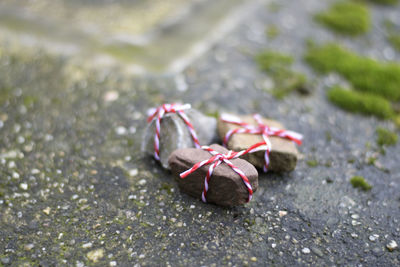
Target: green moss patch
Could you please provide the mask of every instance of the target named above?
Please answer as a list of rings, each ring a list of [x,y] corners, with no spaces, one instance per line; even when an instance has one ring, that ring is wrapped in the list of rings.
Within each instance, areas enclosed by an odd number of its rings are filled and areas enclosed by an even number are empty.
[[[328,97],[330,101],[341,108],[351,112],[360,113],[368,115],[373,115],[378,117],[384,119],[392,118],[394,114],[391,104],[389,101],[381,97],[375,95],[348,90],[339,87],[335,87],[328,91]]]
[[[341,34],[350,35],[358,35],[366,33],[370,28],[370,14],[368,9],[363,3],[359,3],[347,1],[343,1],[335,3],[327,10],[322,12],[315,15],[315,20],[319,23],[336,32]]]
[[[354,188],[359,188],[365,191],[371,190],[372,188],[372,186],[366,181],[364,177],[360,176],[355,176],[350,179],[350,182]]]
[[[314,159],[310,160],[309,160],[306,162],[309,167],[317,167],[318,165],[318,161]]]
[[[321,46],[311,45],[310,46],[304,58],[313,69],[321,73],[336,72],[340,74],[350,82],[356,90],[362,91],[381,96],[394,101],[400,100],[400,66],[398,63],[390,62],[382,62],[360,56],[338,45],[329,43]]]
[[[266,30],[266,34],[269,39],[272,40],[274,39],[280,34],[279,29],[276,25],[271,24],[271,25],[268,26]]]
[[[394,5],[398,4],[398,0],[369,0],[370,2],[383,5]]]
[[[388,40],[395,49],[400,52],[400,32],[399,34],[393,33],[389,33],[388,37],[387,38]]]
[[[397,143],[398,139],[398,137],[396,133],[391,131],[380,127],[376,129],[377,137],[377,144],[381,146],[385,145],[390,146],[394,145]]]
[[[281,99],[288,94],[296,90],[301,91],[305,87],[307,83],[307,79],[305,75],[296,72],[291,69],[294,59],[290,56],[285,54],[272,51],[265,51],[257,55],[255,59],[260,69],[269,75],[273,79],[274,83],[274,88],[271,93],[277,98]]]

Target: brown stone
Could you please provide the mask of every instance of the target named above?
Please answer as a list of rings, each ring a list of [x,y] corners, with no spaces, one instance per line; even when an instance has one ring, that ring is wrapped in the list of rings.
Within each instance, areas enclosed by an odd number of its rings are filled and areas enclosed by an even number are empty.
[[[271,136],[270,139],[272,147],[270,155],[270,164],[268,170],[276,172],[284,172],[291,171],[295,169],[299,153],[293,141],[279,137]],[[227,147],[232,150],[239,151],[246,149],[255,144],[263,141],[262,135],[248,134],[233,134],[228,142]],[[265,149],[254,153],[245,155],[242,157],[258,168],[263,168]],[[218,133],[222,141],[228,131],[234,129],[241,127],[232,123],[228,123],[218,120]],[[263,118],[263,122],[267,125],[274,127],[285,129],[283,125],[276,121]],[[235,116],[241,119],[241,120],[250,124],[258,125],[252,116]]]
[[[202,192],[204,187],[204,180],[210,165],[204,166],[194,172],[183,179],[178,175],[183,172],[189,169],[199,162],[208,159],[212,156],[210,153],[201,149],[189,148],[183,148],[173,152],[169,158],[169,163],[172,172],[182,191],[194,197],[201,199]],[[235,172],[226,163],[222,163],[215,168],[209,183],[209,189],[206,196],[208,202],[223,206],[234,206],[246,203],[248,196],[248,191],[240,176]],[[231,162],[237,167],[244,172],[250,183],[254,192],[258,189],[258,173],[254,166],[245,160],[241,159],[232,159]],[[226,153],[229,151],[221,146],[216,144],[209,146],[220,153]]]

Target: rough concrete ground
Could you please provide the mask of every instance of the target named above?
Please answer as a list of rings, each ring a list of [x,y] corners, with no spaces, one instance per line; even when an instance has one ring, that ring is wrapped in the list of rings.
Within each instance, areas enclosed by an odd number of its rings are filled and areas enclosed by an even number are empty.
[[[164,75],[133,77],[118,69],[87,69],[71,63],[69,58],[53,56],[44,51],[3,43],[0,50],[0,265],[25,266],[108,265],[128,266],[179,265],[197,265],[218,266],[222,265],[351,266],[395,266],[400,264],[400,250],[389,252],[385,246],[393,239],[400,245],[400,184],[399,145],[385,148],[386,154],[379,153],[375,131],[378,126],[393,128],[391,123],[342,111],[326,102],[325,86],[341,80],[335,76],[317,77],[300,61],[304,48],[304,40],[310,38],[318,41],[333,40],[344,43],[360,52],[383,60],[400,58],[386,42],[381,23],[384,18],[392,18],[397,24],[399,8],[372,7],[374,19],[373,31],[366,36],[354,39],[335,36],[313,23],[310,16],[329,2],[304,0],[282,2],[279,8],[268,6],[258,11],[185,71],[187,90],[179,91],[174,76]],[[304,156],[293,173],[279,175],[270,173],[260,175],[260,186],[252,202],[242,207],[228,209],[205,204],[180,192],[170,174],[138,152],[147,108],[174,100],[189,102],[206,113],[224,110],[239,113],[258,113],[282,121],[288,128],[305,134],[304,143],[299,149]],[[314,93],[308,98],[293,94],[279,102],[263,89],[270,80],[256,69],[252,56],[267,47],[290,53],[299,59],[296,68],[315,80]],[[354,189],[348,181],[354,175],[363,175],[373,187],[369,193]],[[274,40],[268,40],[263,32],[269,23],[277,25],[282,33]],[[307,165],[307,160],[315,160],[319,163],[314,168]],[[374,164],[369,164],[370,157],[378,157]]]

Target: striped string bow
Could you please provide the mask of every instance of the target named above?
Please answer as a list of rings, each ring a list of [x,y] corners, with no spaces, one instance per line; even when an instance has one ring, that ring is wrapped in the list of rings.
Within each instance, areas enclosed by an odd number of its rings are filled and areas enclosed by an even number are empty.
[[[253,117],[257,124],[258,125],[252,125],[243,121],[239,118],[235,116],[227,114],[220,115],[223,122],[231,123],[242,127],[234,129],[228,131],[224,138],[223,143],[226,148],[228,142],[232,135],[240,133],[245,133],[258,135],[262,135],[264,142],[263,142],[266,146],[264,157],[264,164],[263,168],[264,172],[267,172],[270,162],[269,155],[272,148],[272,145],[269,138],[271,136],[276,136],[294,141],[296,143],[301,146],[303,136],[301,134],[291,131],[281,129],[274,127],[270,127],[263,123],[261,116],[258,114],[254,114]]]
[[[192,137],[194,144],[196,148],[200,148],[200,144],[196,133],[192,124],[187,116],[184,111],[191,108],[191,104],[183,104],[185,105],[179,104],[174,103],[172,104],[164,104],[156,108],[153,108],[148,111],[148,117],[147,121],[150,122],[154,119],[156,119],[155,123],[156,125],[154,140],[154,156],[156,160],[161,160],[159,155],[160,151],[160,145],[161,125],[161,121],[164,116],[169,113],[175,113],[180,116],[187,126],[190,133]]]
[[[202,194],[202,201],[207,203],[206,197],[209,187],[209,182],[215,168],[222,163],[226,163],[230,168],[240,176],[242,180],[248,191],[247,203],[252,199],[253,192],[252,187],[249,180],[243,172],[230,161],[231,159],[235,159],[248,153],[251,153],[262,150],[265,150],[265,142],[261,142],[256,144],[245,150],[238,152],[233,151],[229,151],[225,154],[220,153],[213,149],[207,146],[202,146],[201,149],[209,152],[212,156],[208,159],[197,163],[191,168],[181,173],[180,176],[182,179],[185,178],[203,166],[211,164],[207,172],[204,183],[204,188]]]

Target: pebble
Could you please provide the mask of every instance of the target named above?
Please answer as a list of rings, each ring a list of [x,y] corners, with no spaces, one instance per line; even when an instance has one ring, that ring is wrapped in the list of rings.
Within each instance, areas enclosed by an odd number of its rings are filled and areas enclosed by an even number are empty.
[[[318,248],[316,247],[312,247],[311,249],[313,253],[322,258],[324,255],[322,251]]]
[[[386,246],[389,251],[391,252],[398,248],[397,242],[393,240],[391,240]]]
[[[256,257],[252,257],[249,259],[253,262],[257,262],[257,258]]]
[[[138,184],[140,185],[144,185],[148,182],[144,179],[140,179],[142,180],[139,180]]]
[[[115,129],[115,130],[118,135],[125,135],[127,133],[127,129],[125,127],[121,126],[120,126]]]
[[[287,215],[288,212],[286,211],[280,211],[278,212],[279,216],[279,217],[283,217]]]
[[[31,243],[29,244],[24,245],[24,249],[27,251],[29,251],[33,249],[34,248],[34,244]]]
[[[103,100],[106,102],[112,102],[118,99],[119,97],[119,93],[116,91],[113,90],[106,92],[103,97]]]
[[[94,262],[95,263],[99,260],[104,257],[104,249],[100,248],[102,249],[99,249],[93,250],[87,253],[87,255],[88,259]]]
[[[302,253],[307,254],[309,254],[311,252],[309,248],[306,247],[302,249]]]
[[[129,176],[133,177],[137,175],[138,173],[138,169],[132,169],[128,171]]]
[[[27,190],[28,189],[28,185],[26,183],[22,183],[18,186],[23,190]]]
[[[375,234],[369,236],[369,240],[372,242],[375,242],[379,237],[379,235]]]
[[[20,176],[17,172],[13,172],[12,177],[15,179],[19,179],[20,177]]]
[[[11,169],[16,167],[16,165],[14,161],[10,161],[8,164],[8,168]]]
[[[84,244],[83,243],[82,248],[91,248],[93,244],[90,242]]]
[[[49,215],[51,210],[51,208],[49,207],[45,207],[47,208],[43,209],[43,213],[46,213],[44,214]]]
[[[115,261],[111,261],[109,264],[109,266],[117,266],[117,262]]]

